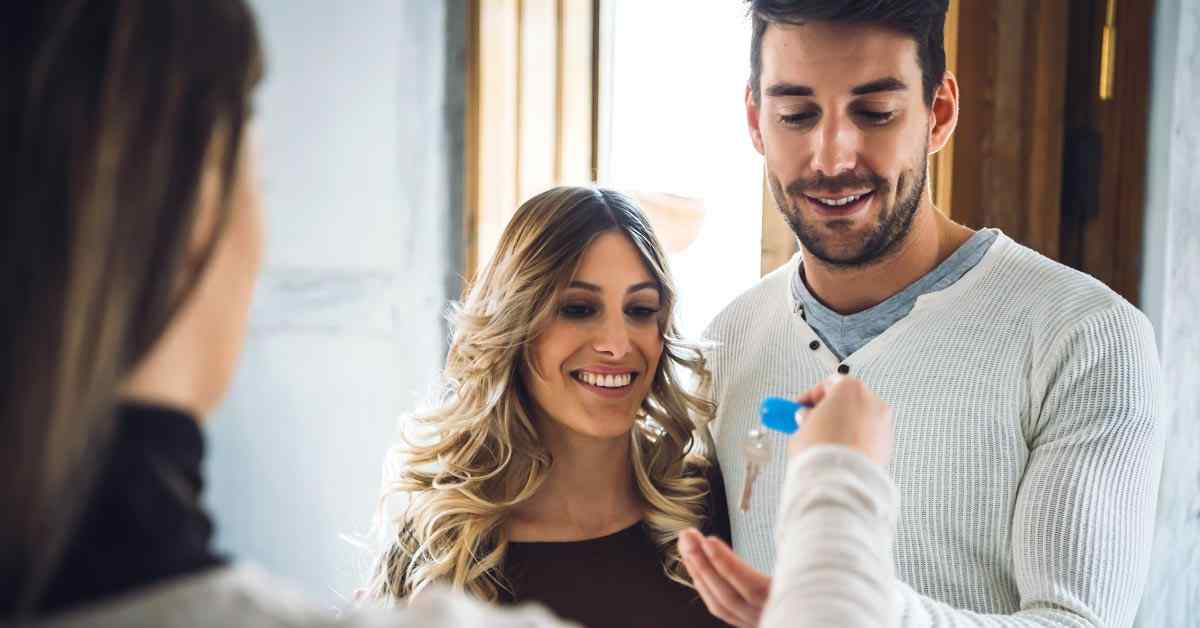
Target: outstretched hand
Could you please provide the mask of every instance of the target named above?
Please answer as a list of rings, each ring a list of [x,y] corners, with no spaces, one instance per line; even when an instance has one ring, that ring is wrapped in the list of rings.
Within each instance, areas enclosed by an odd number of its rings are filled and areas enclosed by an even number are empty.
[[[725,542],[715,537],[705,537],[695,529],[687,529],[680,534],[679,545],[684,564],[708,610],[716,617],[738,628],[752,628],[758,625],[770,588],[771,578],[756,570],[739,558]]]
[[[893,445],[893,414],[891,409],[861,381],[853,378],[834,376],[822,382],[800,396],[799,401],[812,407],[806,414],[797,433],[789,441],[789,456],[795,457],[810,447],[819,444],[840,445],[863,453],[879,465],[886,465],[891,457]],[[736,555],[724,541],[714,537],[705,537],[693,528],[680,533],[679,546],[684,564],[708,610],[716,617],[739,628],[757,627],[765,606],[771,583],[771,577],[757,571]]]

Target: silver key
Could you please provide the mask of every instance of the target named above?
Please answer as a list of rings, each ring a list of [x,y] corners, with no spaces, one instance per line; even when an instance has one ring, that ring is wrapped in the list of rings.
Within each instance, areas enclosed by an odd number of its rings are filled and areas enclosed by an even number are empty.
[[[756,428],[749,431],[743,444],[742,451],[746,461],[746,475],[740,501],[740,510],[745,513],[749,510],[754,484],[762,468],[766,465],[770,458],[770,446],[767,433],[763,430]]]

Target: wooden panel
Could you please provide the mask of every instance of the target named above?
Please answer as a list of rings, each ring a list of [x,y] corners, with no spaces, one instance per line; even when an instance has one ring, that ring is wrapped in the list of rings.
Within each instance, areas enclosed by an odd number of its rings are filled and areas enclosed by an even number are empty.
[[[798,242],[791,228],[778,209],[770,192],[765,176],[764,181],[762,199],[762,234],[760,274],[764,275],[786,263],[798,249]]]
[[[949,142],[933,159],[930,175],[934,204],[944,212],[952,212],[953,169],[955,136],[952,136]],[[951,0],[946,17],[944,31],[944,44],[947,71],[957,76],[958,40],[958,24],[960,12],[960,0]]]
[[[1150,37],[1153,19],[1153,3],[1127,0],[1119,5],[1115,97],[1121,122],[1119,157],[1121,162],[1116,179],[1120,187],[1115,195],[1116,238],[1113,246],[1114,270],[1109,285],[1133,304],[1139,304],[1142,273],[1142,248],[1145,194],[1144,166],[1147,156],[1149,110],[1149,94],[1148,79],[1152,62]]]
[[[546,189],[563,183],[580,184],[590,183],[595,167],[595,52],[596,0],[471,0],[466,133],[466,271],[470,276],[491,253],[508,221],[522,201]]]
[[[1025,158],[1029,160],[1024,174],[1028,181],[1023,202],[1026,218],[1021,241],[1052,258],[1058,259],[1061,221],[1061,196],[1067,42],[1061,29],[1069,22],[1067,2],[1056,1],[1045,3],[1034,2],[1026,16],[1034,38],[1032,58],[1026,58],[1027,70],[1016,80],[1028,80],[1031,73],[1034,88],[1030,102],[1018,105],[1022,107],[1031,105],[1025,131],[1027,139]]]
[[[520,0],[520,49],[518,127],[518,204],[552,186],[556,182],[557,140],[559,134],[558,115],[558,2],[554,0]]]
[[[1096,181],[1096,204],[1089,215],[1067,215],[1061,234],[1063,261],[1100,279],[1131,302],[1137,305],[1140,291],[1142,234],[1148,111],[1148,92],[1146,79],[1150,66],[1150,35],[1152,7],[1140,2],[1121,0],[1113,3],[1116,26],[1113,98],[1101,99],[1099,92],[1102,49],[1101,38],[1108,11],[1108,0],[1073,0],[1072,5],[1066,121],[1069,128],[1090,130],[1098,138],[1099,174]]]
[[[1116,239],[1116,217],[1111,210],[1107,199],[1115,196],[1119,189],[1119,129],[1121,122],[1118,103],[1111,101],[1104,103],[1098,101],[1100,53],[1099,38],[1095,37],[1096,46],[1089,46],[1090,78],[1087,85],[1081,87],[1080,95],[1087,98],[1090,122],[1101,131],[1102,143],[1102,157],[1100,169],[1099,191],[1100,207],[1097,216],[1084,225],[1082,234],[1080,258],[1074,263],[1110,286],[1114,277],[1114,256],[1112,252]],[[1088,17],[1092,20],[1092,28],[1098,31],[1103,26],[1105,1],[1091,3],[1098,9]],[[1118,54],[1124,50],[1124,46],[1118,46]]]
[[[471,110],[476,117],[472,125],[478,148],[474,158],[473,180],[467,184],[473,194],[469,197],[474,216],[476,239],[468,260],[467,272],[473,272],[479,260],[490,256],[492,249],[518,200],[518,182],[513,170],[518,162],[518,139],[519,17],[519,0],[487,0],[474,2],[478,23],[474,39],[478,42],[475,52],[475,80]]]
[[[1097,91],[1099,68],[1099,41],[1092,36],[1104,19],[1096,13],[1098,3],[1094,0],[1072,0],[1070,6],[1072,26],[1069,37],[1067,92],[1067,109],[1065,113],[1065,125],[1069,132],[1079,134],[1081,129],[1094,129],[1098,110]],[[1078,268],[1086,267],[1084,260],[1084,239],[1086,228],[1080,218],[1069,213],[1065,216],[1060,242],[1061,259],[1065,263]],[[1099,269],[1093,268],[1090,272],[1096,273]],[[1095,231],[1094,236],[1103,234]],[[1099,146],[1102,153],[1105,147]],[[1073,206],[1069,212],[1076,211]]]
[[[958,47],[957,61],[962,100],[953,168],[952,216],[973,228],[993,226],[1050,257],[1057,258],[1061,186],[1064,87],[1066,50],[1062,37],[1068,23],[1065,3],[1042,3],[1031,0],[1015,0],[1003,2],[966,2],[959,7],[958,38],[973,45]]]
[[[467,21],[465,85],[464,154],[464,201],[462,227],[463,255],[463,267],[468,276],[473,273],[477,265],[480,188],[480,104],[479,92],[480,76],[479,51],[481,46],[480,35],[480,9],[477,2],[469,2],[466,9]]]
[[[594,91],[595,61],[595,47],[592,43],[595,27],[595,3],[591,0],[559,0],[559,29],[558,122],[556,178],[561,184],[576,185],[586,184],[595,180],[594,163],[594,140],[596,119]]]
[[[990,31],[988,15],[982,15],[973,6],[963,11],[961,6],[957,30],[959,38],[971,41],[975,44],[957,49],[956,62],[959,69],[957,76],[960,88],[960,113],[955,135],[956,152],[951,168],[954,177],[952,195],[948,212],[957,221],[976,228],[983,221],[982,192],[983,171],[986,165],[983,161],[985,135],[988,129],[987,112],[991,98],[989,91],[992,41],[995,37]]]

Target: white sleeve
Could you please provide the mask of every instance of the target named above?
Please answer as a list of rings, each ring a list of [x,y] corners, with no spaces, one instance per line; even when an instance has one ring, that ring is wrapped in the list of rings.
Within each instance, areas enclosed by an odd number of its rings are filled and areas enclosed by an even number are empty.
[[[1038,411],[1029,434],[1030,454],[1014,507],[1012,551],[1021,610],[1009,615],[983,614],[955,608],[920,594],[899,582],[900,621],[905,628],[998,627],[1123,628],[1132,626],[1145,583],[1151,553],[1157,489],[1161,471],[1163,406],[1162,379],[1150,323],[1130,305],[1122,304],[1082,319],[1057,340],[1031,374],[1032,396]]]
[[[777,559],[772,586],[760,625],[764,628],[791,626],[887,627],[896,625],[898,616],[892,550],[898,501],[897,492],[885,469],[869,460],[865,455],[842,446],[824,445],[812,447],[789,461],[776,531]]]

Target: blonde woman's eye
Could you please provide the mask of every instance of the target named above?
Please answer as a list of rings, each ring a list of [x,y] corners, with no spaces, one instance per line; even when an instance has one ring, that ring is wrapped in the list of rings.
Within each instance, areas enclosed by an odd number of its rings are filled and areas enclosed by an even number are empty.
[[[626,310],[626,314],[636,319],[647,319],[656,317],[660,310],[659,308],[654,308],[642,306],[634,306]]]
[[[564,318],[579,319],[586,318],[595,313],[595,308],[590,305],[584,304],[569,304],[561,307],[559,312]]]

